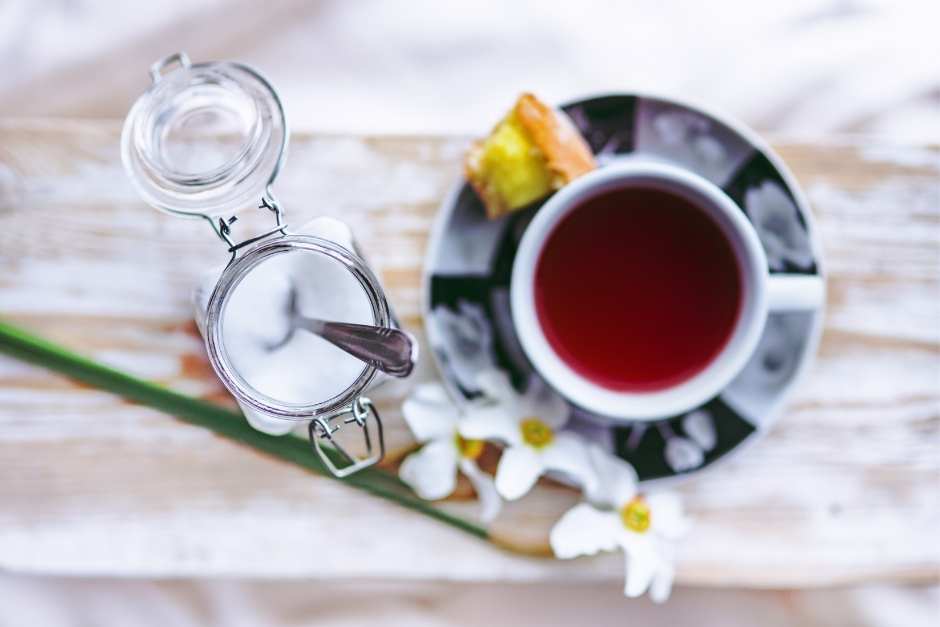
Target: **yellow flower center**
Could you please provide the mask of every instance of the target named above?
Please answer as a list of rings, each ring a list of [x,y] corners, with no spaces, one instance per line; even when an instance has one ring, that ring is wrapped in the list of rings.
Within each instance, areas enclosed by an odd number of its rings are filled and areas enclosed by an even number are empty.
[[[644,533],[649,529],[651,522],[651,512],[650,508],[646,502],[641,496],[637,496],[623,506],[620,511],[621,521],[626,528],[637,533]]]
[[[484,449],[484,441],[475,439],[465,439],[459,434],[455,434],[455,445],[460,455],[464,458],[474,460],[480,457]]]
[[[541,448],[546,446],[551,443],[554,437],[553,431],[551,427],[537,417],[530,417],[521,421],[520,426],[522,437],[525,443],[536,448]]]

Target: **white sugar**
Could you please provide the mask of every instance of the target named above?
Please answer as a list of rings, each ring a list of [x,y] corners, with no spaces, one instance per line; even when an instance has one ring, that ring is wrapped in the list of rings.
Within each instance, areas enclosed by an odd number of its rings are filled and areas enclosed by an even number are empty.
[[[251,270],[233,291],[223,314],[222,331],[227,353],[232,366],[249,385],[264,395],[286,404],[312,404],[333,398],[347,389],[364,369],[363,363],[314,334],[298,328],[285,344],[272,349],[287,336],[289,328],[288,303],[291,289],[297,289],[297,309],[305,316],[333,321],[374,324],[371,302],[355,276],[339,263],[324,255],[305,251],[296,251],[281,254],[266,260]]]

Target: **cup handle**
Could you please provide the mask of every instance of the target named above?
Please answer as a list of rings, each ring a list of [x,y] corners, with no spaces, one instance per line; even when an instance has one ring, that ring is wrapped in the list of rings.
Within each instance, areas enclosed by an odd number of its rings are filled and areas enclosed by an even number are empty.
[[[822,277],[815,275],[793,274],[770,274],[768,282],[768,310],[772,312],[801,311],[808,311],[818,309],[822,306],[825,300],[825,286]]]

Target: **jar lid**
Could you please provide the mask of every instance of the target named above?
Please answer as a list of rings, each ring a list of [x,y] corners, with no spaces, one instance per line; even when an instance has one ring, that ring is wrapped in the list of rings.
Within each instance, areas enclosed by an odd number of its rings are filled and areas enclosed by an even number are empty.
[[[146,202],[159,210],[190,216],[216,216],[256,205],[277,173],[286,150],[287,136],[286,121],[281,103],[274,89],[262,75],[247,66],[228,62],[191,63],[185,53],[177,53],[155,63],[150,71],[153,84],[136,100],[125,121],[122,137],[122,159],[129,176]]]

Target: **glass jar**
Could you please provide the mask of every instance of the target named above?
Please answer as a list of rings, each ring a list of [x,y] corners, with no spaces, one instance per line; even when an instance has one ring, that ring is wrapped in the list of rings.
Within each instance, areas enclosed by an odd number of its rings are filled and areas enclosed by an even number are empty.
[[[348,225],[330,218],[318,218],[290,232],[270,187],[284,161],[289,135],[281,101],[267,80],[251,68],[231,62],[191,63],[185,53],[176,53],[151,66],[152,86],[137,99],[126,119],[122,136],[122,159],[128,174],[144,201],[163,212],[206,220],[228,249],[228,262],[208,271],[194,291],[195,317],[213,367],[254,428],[273,435],[286,434],[300,421],[308,423],[310,441],[329,471],[343,477],[378,462],[384,453],[381,418],[365,393],[381,380],[374,366],[361,362],[317,336],[291,328],[289,308],[300,307],[304,316],[389,328],[398,326],[379,281],[359,253]],[[270,229],[237,242],[234,236],[235,213],[250,207],[270,212],[274,222]],[[366,456],[357,459],[333,436],[344,423],[362,428]],[[327,439],[334,452],[328,451],[321,441]]]

